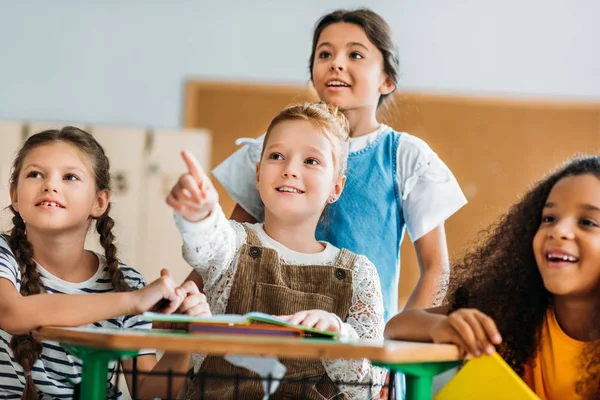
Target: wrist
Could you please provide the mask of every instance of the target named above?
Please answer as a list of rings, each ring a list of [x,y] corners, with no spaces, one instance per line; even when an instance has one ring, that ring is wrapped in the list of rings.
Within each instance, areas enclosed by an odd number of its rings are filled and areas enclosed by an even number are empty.
[[[330,313],[333,318],[333,319],[335,322],[331,325],[329,330],[336,333],[341,333],[342,331],[342,325],[343,323],[341,319],[334,313]]]
[[[121,295],[126,311],[125,315],[138,315],[144,312],[142,309],[139,299],[139,290],[133,290],[135,291],[122,292],[118,294]],[[139,289],[142,290],[144,289]]]
[[[198,216],[198,219],[195,221],[190,221],[193,222],[200,222],[208,218],[211,214],[214,207],[209,210],[205,212]]]
[[[431,324],[429,329],[428,331],[429,341],[430,339],[433,343],[434,342],[436,337],[437,337],[437,333],[440,329],[443,323],[445,323],[447,319],[447,316],[438,316],[441,317]]]
[[[218,204],[209,210],[197,215],[195,215],[193,219],[189,219],[176,211],[174,214],[175,223],[180,232],[193,234],[202,233],[211,228],[215,221],[221,216],[225,219],[225,216],[219,208]]]

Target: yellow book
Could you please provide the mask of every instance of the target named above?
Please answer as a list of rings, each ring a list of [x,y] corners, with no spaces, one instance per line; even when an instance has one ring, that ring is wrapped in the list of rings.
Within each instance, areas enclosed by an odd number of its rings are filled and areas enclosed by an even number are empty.
[[[490,356],[486,355],[471,359],[463,367],[433,399],[438,400],[501,400],[505,399],[518,400],[539,400],[539,398],[528,386],[509,366],[497,352]]]

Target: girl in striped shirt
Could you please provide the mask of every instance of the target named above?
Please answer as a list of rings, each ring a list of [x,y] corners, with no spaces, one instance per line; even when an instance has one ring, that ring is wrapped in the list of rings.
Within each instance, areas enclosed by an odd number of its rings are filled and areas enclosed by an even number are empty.
[[[165,269],[161,273],[161,277],[148,285],[139,273],[119,262],[112,232],[114,223],[110,215],[110,185],[109,162],[102,148],[90,134],[73,127],[66,127],[61,130],[49,130],[31,136],[20,149],[14,162],[10,182],[11,206],[13,227],[9,234],[0,236],[0,398],[15,399],[44,399],[73,398],[75,384],[79,383],[81,375],[81,362],[66,352],[56,343],[35,341],[30,332],[43,325],[151,329],[151,324],[141,321],[138,314],[157,307],[159,302],[168,304],[161,311],[166,313],[179,312],[195,315],[206,315],[210,313],[206,300],[192,281],[179,286],[175,284]],[[152,350],[141,351],[137,364],[140,371],[138,385],[141,398],[175,397],[183,378],[174,380],[170,394],[166,392],[166,377],[147,376],[144,372],[170,370],[185,373],[189,362],[189,354],[165,354],[158,363]],[[103,256],[84,249],[85,238],[93,219],[104,251]],[[108,398],[121,398],[121,393],[110,382],[116,366],[112,362],[107,379]],[[123,369],[132,370],[132,360],[123,360]],[[128,386],[132,385],[132,376],[126,375]]]

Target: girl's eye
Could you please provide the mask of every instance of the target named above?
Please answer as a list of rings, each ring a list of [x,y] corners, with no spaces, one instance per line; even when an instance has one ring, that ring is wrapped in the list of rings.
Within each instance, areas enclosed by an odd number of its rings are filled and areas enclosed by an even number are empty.
[[[589,227],[594,227],[598,226],[594,221],[587,219],[583,219],[579,222],[583,225]]]
[[[42,176],[42,174],[38,171],[30,171],[27,175],[26,177],[29,178],[37,178]]]
[[[318,54],[318,58],[323,59],[329,58],[331,57],[331,53],[327,51],[323,51]]]
[[[269,155],[269,159],[278,160],[282,160],[283,158],[283,156],[279,153],[273,153]]]
[[[364,58],[363,55],[357,52],[353,52],[350,54],[350,58],[355,59],[362,59]]]
[[[555,218],[552,216],[543,216],[542,219],[542,223],[550,223],[555,221]]]
[[[313,158],[310,158],[306,160],[305,163],[311,165],[319,165],[320,163],[317,159]]]
[[[75,180],[79,180],[78,176],[77,176],[74,174],[66,174],[63,179],[66,180],[70,180],[74,181]]]

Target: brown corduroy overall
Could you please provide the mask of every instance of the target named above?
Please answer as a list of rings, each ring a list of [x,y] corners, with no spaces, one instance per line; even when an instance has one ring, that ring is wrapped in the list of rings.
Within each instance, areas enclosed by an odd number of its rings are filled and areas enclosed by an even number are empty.
[[[248,312],[255,311],[276,315],[289,315],[304,310],[319,309],[334,313],[343,321],[347,318],[353,296],[352,281],[352,273],[357,255],[342,248],[335,265],[291,265],[281,262],[278,254],[275,250],[262,247],[259,238],[253,230],[245,226],[247,239],[240,252],[238,268],[236,272],[226,310],[227,314],[244,314]],[[292,359],[280,359],[286,368],[285,380],[308,378],[311,383],[304,388],[300,383],[282,382],[271,399],[296,399],[301,397],[312,400],[342,398],[337,388],[329,378],[320,360]],[[201,366],[199,374],[214,374],[230,376],[228,380],[206,378],[201,385],[198,375],[187,384],[186,399],[233,399],[235,391],[234,382],[234,375],[258,377],[258,375],[244,368],[236,367],[220,356],[208,355]],[[260,379],[238,380],[239,399],[262,399],[264,394]]]

